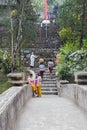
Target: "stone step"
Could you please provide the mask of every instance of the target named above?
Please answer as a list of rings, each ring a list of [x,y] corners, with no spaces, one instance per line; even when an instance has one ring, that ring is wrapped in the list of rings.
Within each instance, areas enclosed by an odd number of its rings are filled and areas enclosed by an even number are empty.
[[[56,87],[56,84],[42,84],[42,87]]]
[[[56,91],[43,91],[42,94],[45,95],[58,95],[58,92]]]
[[[36,71],[40,69],[38,68],[31,68]],[[53,69],[54,70],[56,70],[55,66]],[[49,68],[44,69],[47,71],[48,69]]]
[[[39,66],[38,68],[33,68],[34,71],[38,71],[39,70]],[[45,72],[49,72],[49,70],[47,66],[45,69]],[[56,71],[55,67],[54,69],[53,67],[53,71]]]
[[[50,75],[50,73],[48,72],[44,72],[44,75]],[[35,71],[36,74],[40,73],[38,72],[40,71]],[[53,76],[55,75],[55,72],[52,72]]]
[[[56,80],[56,77],[55,76],[51,78],[49,77],[51,76],[43,76],[43,81],[44,79],[49,81],[50,80]]]
[[[57,87],[52,87],[54,88],[50,87],[42,87],[42,91],[57,91]]]
[[[42,94],[47,95],[58,95],[57,85],[56,84],[56,80],[55,69],[53,69],[53,73],[51,74],[53,74],[52,78],[50,78],[50,74],[48,68],[46,68],[46,69],[43,76],[42,89]],[[35,72],[38,73],[38,69],[35,69]]]
[[[49,78],[43,78],[43,81],[49,81],[47,82],[52,81],[56,81],[56,78],[51,78],[53,79]]]
[[[50,78],[50,74],[44,74],[43,77],[45,77]],[[52,74],[52,78],[56,78],[56,75],[54,74]]]
[[[43,84],[52,85],[56,85],[56,82],[54,81],[55,82],[51,81],[47,82],[49,81],[43,81],[42,84],[45,85]]]
[[[50,75],[50,73],[48,72],[44,72],[44,75]],[[55,72],[52,72],[53,75],[55,75]]]
[[[43,72],[45,73],[43,74],[48,76],[49,75],[50,77],[50,73],[48,72]],[[52,72],[52,75],[55,76],[55,72]]]
[[[43,79],[43,84],[56,84],[56,80],[51,81],[53,80],[49,80],[49,83],[48,80],[46,80],[44,81]]]
[[[38,71],[40,69],[38,68],[31,68],[35,71]],[[45,72],[46,71],[50,70],[47,68],[49,67],[45,68]],[[53,67],[53,71],[56,71],[55,67],[54,69]]]

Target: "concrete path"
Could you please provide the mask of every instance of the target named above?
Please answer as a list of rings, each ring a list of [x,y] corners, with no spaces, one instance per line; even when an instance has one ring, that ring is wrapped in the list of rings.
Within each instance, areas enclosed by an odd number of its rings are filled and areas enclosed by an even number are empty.
[[[37,98],[32,98],[26,105],[21,113],[21,114],[18,120],[16,125],[15,130],[87,130],[87,115],[86,117],[85,112],[82,112],[82,110],[78,108],[75,104],[68,100],[64,98],[56,96],[57,95],[53,96],[54,95],[50,96],[49,95],[47,96],[42,96],[41,98],[35,97]]]

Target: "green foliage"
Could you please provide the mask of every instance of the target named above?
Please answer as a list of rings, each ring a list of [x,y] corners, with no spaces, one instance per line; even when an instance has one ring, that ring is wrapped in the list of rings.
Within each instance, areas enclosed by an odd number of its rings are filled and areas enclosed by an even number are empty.
[[[66,41],[66,45],[65,43],[60,49],[60,54],[64,55],[64,58],[66,54],[67,55],[74,51],[76,51],[78,48],[78,42],[75,42],[75,43],[71,41]]]
[[[26,46],[26,44],[30,42],[35,40],[36,36],[36,31],[35,22],[37,21],[38,17],[33,9],[33,7],[31,6],[30,6],[26,7],[26,9],[24,11],[24,16],[22,25],[23,27],[23,34],[22,47]]]
[[[0,50],[0,62],[1,60],[0,65],[0,70],[2,70],[5,74],[11,72],[12,62],[11,61],[12,59],[10,54],[6,51],[4,51]]]
[[[81,70],[86,71],[87,71],[87,52],[86,48],[85,51],[83,48],[80,50],[77,49],[77,46],[74,45],[74,47],[71,43],[71,45],[67,44],[61,48],[60,51],[60,62],[61,60],[60,64],[57,65],[58,77],[61,79],[67,79],[71,82],[74,82],[74,73],[78,71],[83,71]]]
[[[11,84],[8,83],[8,79],[7,76],[2,73],[0,73],[0,94],[5,91],[12,86],[11,85]]]
[[[62,6],[61,4],[59,15],[57,20],[56,21],[60,28],[59,36],[64,40],[64,44],[63,45],[60,49],[60,63],[57,67],[58,74],[59,78],[63,79],[67,79],[68,76],[68,80],[72,81],[74,76],[74,73],[78,71],[87,71],[87,23],[85,17],[86,19],[87,13],[87,2],[83,0],[82,1],[76,0],[65,0],[65,1]]]
[[[11,32],[10,28],[9,15],[9,10],[6,8],[0,8],[0,24],[1,28],[0,33],[0,48],[3,48],[10,47],[10,41],[9,43],[10,39],[10,30]]]
[[[63,45],[60,49],[60,62],[57,66],[58,76],[60,79],[66,79],[70,80],[73,79],[73,76],[71,68],[69,67],[70,63],[69,61],[68,63],[69,59],[68,56],[73,52],[77,50],[78,47],[76,46],[75,45],[73,42],[67,41],[65,45]]]
[[[69,68],[67,63],[63,62],[65,63],[61,63],[57,66],[58,78],[63,80],[67,80],[71,82],[73,82],[70,80],[73,80],[73,76],[71,72],[70,73],[70,68]]]
[[[29,42],[30,44],[35,40],[36,36],[36,31],[35,22],[37,21],[38,17],[37,12],[35,12],[34,8],[34,4],[33,6],[30,2],[30,4],[27,4],[24,9],[23,15],[22,18],[23,16],[22,21],[22,38],[20,46],[20,48],[26,47],[25,48],[28,46]],[[18,29],[16,29],[15,32],[18,32],[16,30]],[[16,26],[17,28],[17,25]]]
[[[13,36],[14,44],[17,44],[18,31],[20,22],[19,21],[22,13],[22,22],[21,20],[22,24],[21,23],[22,27],[22,31],[25,31],[20,33],[22,33],[22,39],[20,45],[22,47],[22,44],[21,43],[23,43],[24,40],[26,44],[34,40],[36,35],[35,32],[36,34],[36,28],[33,26],[35,26],[34,23],[38,18],[38,17],[33,7],[30,2],[26,3],[26,1],[21,1],[24,2],[20,4],[22,5],[17,4],[16,6],[10,7],[11,12],[9,10],[8,6],[5,8],[1,8],[0,11],[1,12],[3,13],[0,13],[0,23],[3,27],[3,34],[1,33],[0,43],[0,47],[3,48],[9,47],[10,49],[11,45],[10,47],[11,43],[8,41],[11,41],[11,31],[12,33],[10,22],[10,12],[11,14],[13,23]],[[23,15],[22,12],[22,8],[24,8]],[[28,42],[26,43],[26,38]],[[28,35],[29,33],[29,37]]]
[[[58,20],[57,18],[56,23],[60,26],[61,30],[63,28],[67,28],[65,29],[70,28],[71,28],[72,32],[74,32],[74,40],[76,40],[78,36],[78,39],[80,42],[80,46],[82,47],[81,41],[83,41],[84,37],[86,40],[87,36],[87,24],[86,20],[87,12],[87,7],[86,9],[87,5],[87,2],[83,0],[82,1],[76,0],[72,1],[74,0],[65,0],[65,3],[64,1],[63,5],[60,6],[60,12],[59,10]]]
[[[72,31],[70,27],[66,28],[62,28],[58,33],[60,37],[62,42],[64,43],[68,41],[68,42],[72,42],[72,43],[76,41],[75,38],[75,33]],[[78,40],[80,38],[77,37],[76,39]]]
[[[83,42],[83,49],[86,49],[87,51],[87,39],[84,39]]]
[[[31,21],[33,21],[34,22],[35,20],[35,23],[38,17],[36,13],[33,9],[33,7],[34,6],[31,5],[27,6],[24,10],[24,20],[28,21],[26,20]]]
[[[67,30],[64,28],[62,28],[59,32],[59,36],[62,38],[66,38],[67,34]]]

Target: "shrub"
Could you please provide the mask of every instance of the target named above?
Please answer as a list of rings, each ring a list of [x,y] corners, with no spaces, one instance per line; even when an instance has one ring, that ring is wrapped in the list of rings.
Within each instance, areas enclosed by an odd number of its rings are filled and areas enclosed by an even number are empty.
[[[81,70],[86,71],[87,71],[87,52],[86,48],[84,51],[83,47],[81,50],[78,50],[78,46],[76,46],[72,43],[66,43],[60,50],[60,62],[61,60],[60,64],[57,65],[58,77],[61,79],[67,79],[71,82],[73,81],[74,83],[74,73],[78,71],[83,71]]]

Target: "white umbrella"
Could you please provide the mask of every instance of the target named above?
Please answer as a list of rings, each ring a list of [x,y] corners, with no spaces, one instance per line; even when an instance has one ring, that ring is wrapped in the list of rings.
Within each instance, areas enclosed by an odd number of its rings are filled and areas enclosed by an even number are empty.
[[[50,24],[50,20],[44,20],[43,19],[42,24],[48,25],[46,24]]]
[[[46,27],[45,31],[46,29],[46,39],[47,37],[47,26],[49,26],[50,22],[50,20],[43,20],[41,24],[41,27],[45,26]]]

